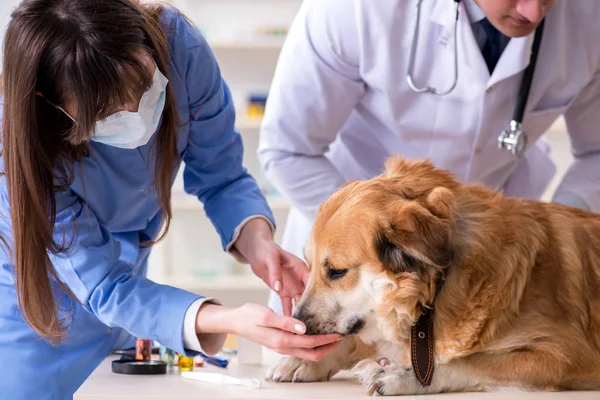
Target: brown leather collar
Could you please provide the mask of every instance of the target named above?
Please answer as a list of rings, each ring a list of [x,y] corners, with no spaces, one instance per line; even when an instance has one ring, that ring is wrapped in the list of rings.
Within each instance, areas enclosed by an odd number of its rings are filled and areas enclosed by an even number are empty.
[[[413,368],[416,376],[421,385],[425,387],[430,385],[433,377],[434,369],[434,333],[433,328],[434,310],[433,306],[435,299],[427,306],[421,306],[421,315],[415,324],[411,328],[411,359]],[[447,275],[448,268],[446,268],[436,285],[436,296],[440,292]]]

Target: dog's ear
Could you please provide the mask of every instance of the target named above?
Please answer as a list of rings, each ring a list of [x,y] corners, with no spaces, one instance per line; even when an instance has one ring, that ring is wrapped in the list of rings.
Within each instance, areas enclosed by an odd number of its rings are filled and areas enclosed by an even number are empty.
[[[432,214],[439,218],[454,221],[454,217],[456,213],[456,200],[454,194],[450,189],[443,187],[436,187],[426,196],[424,205],[427,207]]]
[[[382,177],[390,180],[389,184],[393,187],[404,197],[410,199],[416,199],[428,193],[437,188],[446,188],[452,190],[458,189],[459,185],[454,176],[447,170],[436,168],[434,164],[428,159],[417,160],[404,158],[396,156],[393,156],[387,159]]]
[[[453,254],[452,248],[448,245],[447,240],[448,236],[434,235],[424,236],[412,234],[413,239],[404,244],[384,232],[385,231],[394,230],[393,236],[404,236],[405,240],[407,237],[406,233],[401,231],[395,231],[394,228],[387,228],[380,231],[375,240],[375,246],[379,260],[387,270],[394,274],[405,272],[415,272],[421,274],[426,272],[431,268],[427,265],[434,265],[440,267],[446,267],[452,262]],[[432,238],[439,243],[432,244],[429,242]]]
[[[446,188],[437,188],[426,197],[424,207],[413,205],[406,207],[390,221],[388,226],[381,227],[376,235],[375,245],[380,262],[392,273],[409,272],[416,272],[427,266],[422,263],[443,267],[451,265],[454,254],[454,244],[455,224],[452,216],[455,206],[453,193]]]
[[[422,266],[420,261],[404,250],[402,246],[394,240],[395,232],[393,225],[389,227],[380,229],[375,239],[375,248],[377,252],[379,260],[387,270],[395,274],[403,272],[418,272]]]
[[[438,217],[429,213],[417,213],[414,220],[415,229],[410,236],[410,247],[413,253],[419,258],[428,263],[443,267],[449,266],[453,260],[454,252],[454,224],[452,220]]]

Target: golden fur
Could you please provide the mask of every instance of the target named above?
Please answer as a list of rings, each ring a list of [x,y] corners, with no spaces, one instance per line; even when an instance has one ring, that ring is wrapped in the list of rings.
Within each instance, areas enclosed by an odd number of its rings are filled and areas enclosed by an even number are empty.
[[[325,381],[340,370],[353,368],[369,392],[388,395],[487,390],[508,386],[531,390],[600,389],[600,216],[565,206],[505,197],[500,193],[479,186],[459,184],[449,172],[435,168],[430,162],[390,158],[383,174],[371,180],[348,183],[321,206],[306,249],[306,256],[310,269],[310,281],[297,309],[297,316],[307,324],[309,333],[339,332],[348,336],[334,353],[318,363],[286,358],[269,372],[268,378],[278,381]],[[423,306],[435,298],[434,323],[436,369],[431,387],[422,387],[416,380],[409,359],[409,333]],[[436,282],[447,268],[447,277],[440,292],[436,294]],[[376,361],[380,357],[388,358],[390,363]]]

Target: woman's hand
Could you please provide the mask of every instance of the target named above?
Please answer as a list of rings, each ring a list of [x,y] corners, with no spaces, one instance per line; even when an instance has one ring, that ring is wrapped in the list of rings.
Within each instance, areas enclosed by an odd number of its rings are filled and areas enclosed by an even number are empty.
[[[277,292],[281,299],[285,316],[290,316],[292,311],[292,299],[298,300],[304,291],[305,286],[308,279],[308,268],[303,261],[280,248],[274,241],[271,229],[267,222],[259,217],[248,222],[242,230],[238,239],[235,244],[236,249],[248,260],[255,275],[262,279],[270,288]]]
[[[249,304],[236,308],[230,308],[208,303],[204,303],[199,312],[196,321],[196,330],[198,334],[229,333],[240,336],[269,348],[280,354],[289,355],[316,362],[322,359],[332,352],[339,344],[343,337],[339,334],[317,335],[304,335],[306,328],[302,322],[293,318],[279,315],[268,307],[255,304]]]

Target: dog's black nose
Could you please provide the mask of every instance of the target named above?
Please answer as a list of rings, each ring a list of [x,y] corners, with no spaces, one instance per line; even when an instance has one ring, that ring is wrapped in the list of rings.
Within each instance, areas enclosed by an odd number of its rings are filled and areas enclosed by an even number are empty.
[[[310,335],[318,334],[319,330],[316,326],[315,321],[314,315],[311,314],[305,311],[305,308],[299,308],[293,313],[293,318],[297,319],[303,322],[307,329],[305,334]]]
[[[302,308],[299,309],[296,309],[292,316],[294,318],[299,320],[305,323],[306,315]]]
[[[358,333],[365,326],[365,322],[364,320],[359,318],[350,322],[348,326],[348,335],[352,335]]]

